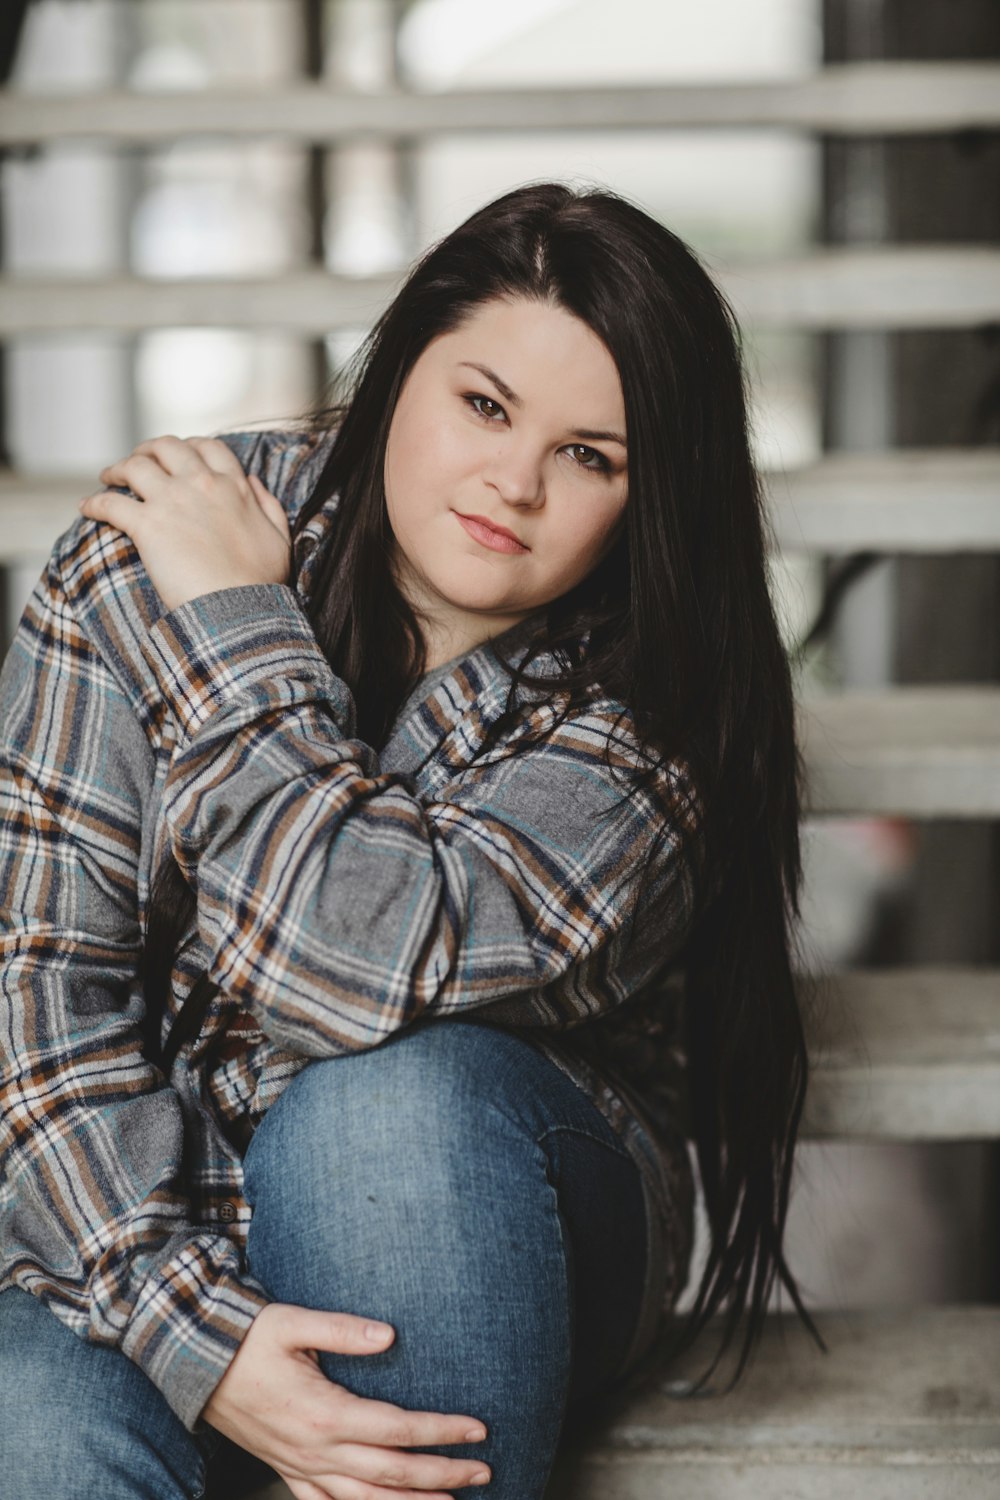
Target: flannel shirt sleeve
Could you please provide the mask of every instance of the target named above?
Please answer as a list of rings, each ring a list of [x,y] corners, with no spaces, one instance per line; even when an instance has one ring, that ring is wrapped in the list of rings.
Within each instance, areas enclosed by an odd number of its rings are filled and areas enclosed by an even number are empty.
[[[689,791],[680,768],[665,771],[657,796],[638,796],[621,808],[623,785],[601,765],[608,724],[585,713],[568,721],[542,745],[462,768],[437,800],[416,794],[405,774],[381,771],[376,751],[354,736],[354,698],[323,655],[296,592],[285,584],[250,584],[206,593],[171,610],[153,624],[144,648],[177,728],[162,806],[174,855],[197,895],[197,917],[211,981],[240,998],[277,1046],[304,1056],[329,1056],[373,1047],[423,1015],[469,1013],[508,1024],[564,1029],[610,1009],[651,980],[666,937],[678,948],[686,935],[692,902],[678,819],[690,816]]]
[[[133,709],[68,605],[54,556],[35,585],[0,673],[0,1290],[17,1285],[37,1297],[60,1321],[85,1340],[117,1348],[145,1371],[189,1430],[200,1430],[200,1411],[230,1363],[255,1316],[269,1300],[262,1287],[244,1272],[239,1244],[192,1222],[180,1174],[183,1126],[179,1096],[141,1054],[142,993],[136,977],[141,944],[136,893],[143,807],[152,777],[152,753]]]

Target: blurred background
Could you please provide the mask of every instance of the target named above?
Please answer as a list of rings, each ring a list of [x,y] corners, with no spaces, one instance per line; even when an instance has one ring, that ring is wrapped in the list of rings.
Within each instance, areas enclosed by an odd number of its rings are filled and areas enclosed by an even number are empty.
[[[621,191],[684,238],[717,276],[745,327],[757,457],[765,473],[775,533],[772,584],[790,651],[819,623],[794,665],[809,728],[813,791],[806,826],[805,946],[819,973],[838,976],[814,1041],[819,1068],[793,1196],[788,1252],[810,1306],[822,1308],[998,1300],[1000,1055],[1000,254],[1000,9],[993,0],[614,0],[507,0],[497,8],[442,0],[6,0],[0,31],[6,85],[0,98],[0,490],[3,650],[50,550],[102,466],[153,434],[189,435],[291,420],[337,374],[417,253],[504,189],[549,178]]]

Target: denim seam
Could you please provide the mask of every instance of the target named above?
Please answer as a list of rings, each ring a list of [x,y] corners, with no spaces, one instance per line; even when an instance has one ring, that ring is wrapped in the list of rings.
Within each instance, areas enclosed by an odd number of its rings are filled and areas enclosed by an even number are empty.
[[[556,1124],[545,1128],[536,1138],[536,1144],[541,1144],[548,1136],[558,1133],[568,1133],[581,1136],[607,1148],[611,1152],[631,1165],[636,1166],[634,1158],[625,1148],[584,1126],[580,1125]]]

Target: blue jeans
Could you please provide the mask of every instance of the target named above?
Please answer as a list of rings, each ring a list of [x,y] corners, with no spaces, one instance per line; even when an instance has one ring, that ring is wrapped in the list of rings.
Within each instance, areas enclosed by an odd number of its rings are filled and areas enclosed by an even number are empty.
[[[634,1349],[634,1335],[662,1292],[655,1267],[647,1277],[645,1206],[638,1169],[599,1110],[573,1081],[521,1036],[465,1018],[420,1021],[374,1050],[310,1062],[286,1088],[258,1127],[245,1156],[245,1193],[253,1211],[247,1244],[248,1268],[278,1302],[368,1314],[392,1323],[397,1333],[391,1347],[373,1357],[320,1353],[323,1372],[358,1394],[416,1409],[470,1415],[486,1423],[487,1441],[408,1450],[485,1459],[494,1473],[491,1484],[453,1491],[457,1495],[529,1500],[543,1495],[565,1416],[576,1403],[617,1386],[645,1349]],[[214,1430],[189,1433],[144,1373],[119,1351],[79,1339],[29,1293],[14,1287],[0,1294],[0,1476],[16,1500],[188,1500],[202,1496],[236,1497],[275,1478],[272,1470]]]

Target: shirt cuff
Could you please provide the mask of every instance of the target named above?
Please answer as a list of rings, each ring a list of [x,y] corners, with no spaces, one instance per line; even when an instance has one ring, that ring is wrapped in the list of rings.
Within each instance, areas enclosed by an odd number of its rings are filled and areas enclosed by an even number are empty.
[[[171,1257],[148,1282],[131,1317],[120,1350],[144,1371],[191,1433],[207,1431],[209,1425],[200,1418],[202,1410],[235,1357],[254,1319],[271,1300],[263,1287],[240,1268],[238,1251],[232,1243],[211,1235],[196,1235]]]
[[[160,616],[150,628],[141,648],[180,731],[182,743],[191,738],[210,716],[238,700],[259,699],[259,710],[324,699],[346,739],[354,735],[355,707],[349,688],[332,670],[317,641],[299,595],[287,584],[254,583],[216,590],[191,599]],[[283,688],[276,694],[273,684],[280,679]]]

